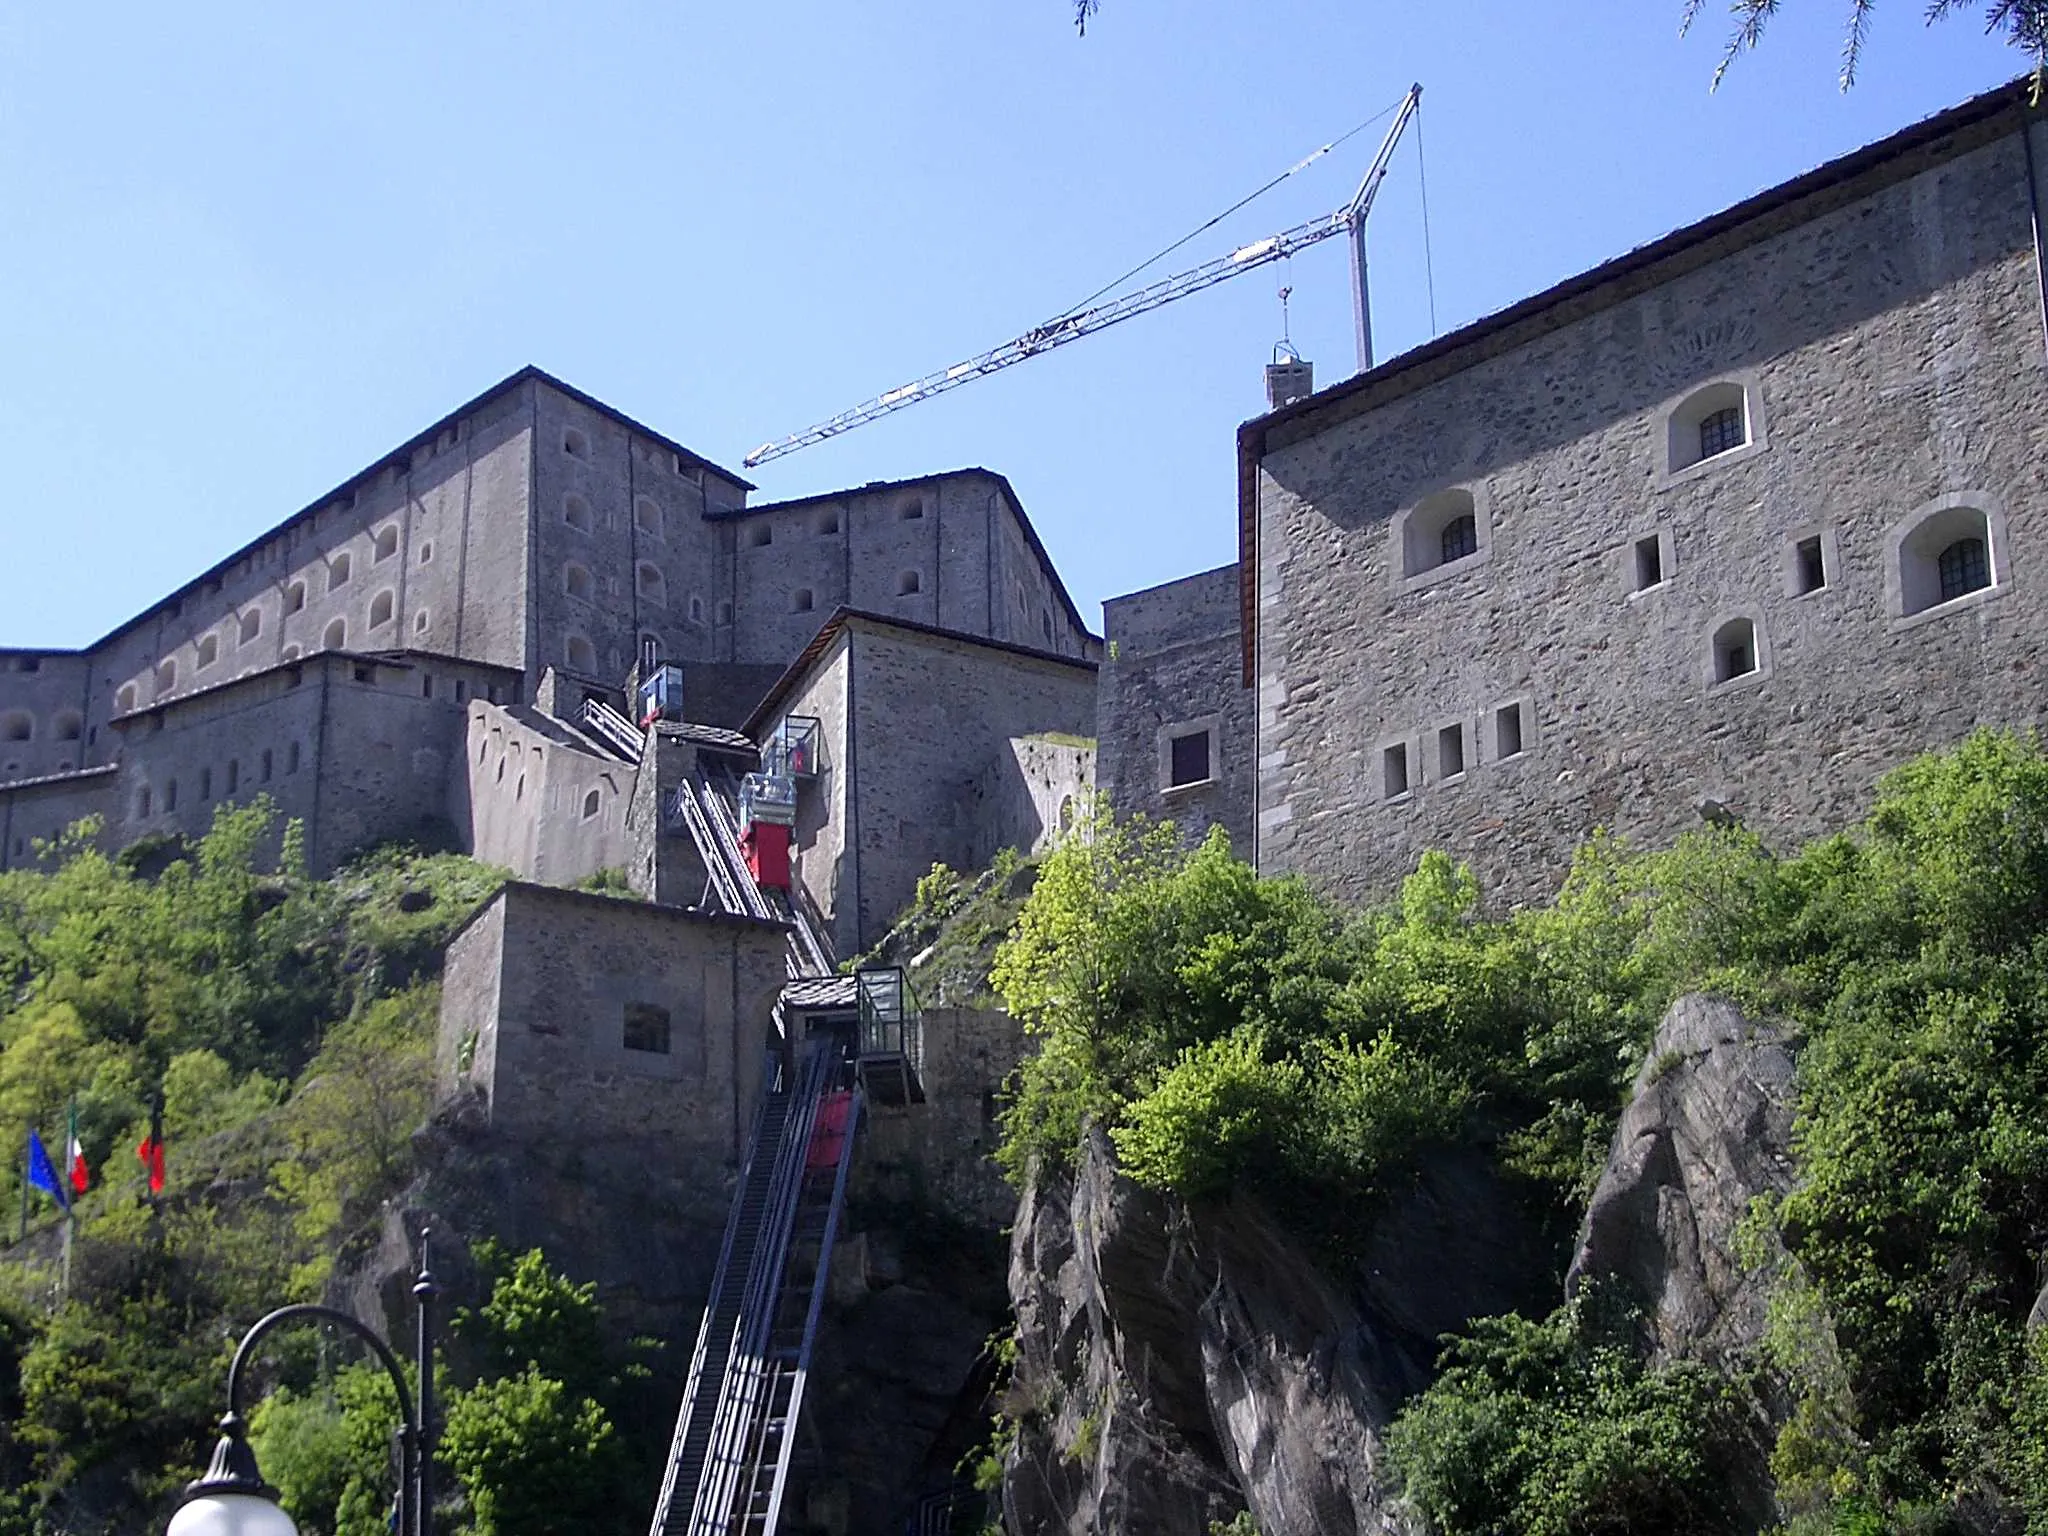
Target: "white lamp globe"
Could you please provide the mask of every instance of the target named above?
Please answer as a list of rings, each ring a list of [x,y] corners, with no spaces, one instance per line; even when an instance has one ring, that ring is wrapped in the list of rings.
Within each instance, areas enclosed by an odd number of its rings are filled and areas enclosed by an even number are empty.
[[[192,1497],[178,1509],[166,1527],[165,1536],[300,1536],[293,1521],[274,1500],[251,1493],[215,1492]]]

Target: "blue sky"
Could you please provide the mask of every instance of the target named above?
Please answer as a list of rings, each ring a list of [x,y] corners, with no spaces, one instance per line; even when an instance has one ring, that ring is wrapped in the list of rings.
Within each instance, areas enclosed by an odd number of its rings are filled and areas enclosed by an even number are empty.
[[[891,5],[637,3],[260,5],[71,7],[0,0],[0,630],[0,644],[85,644],[511,370],[532,361],[723,463],[893,385],[986,349],[1063,309],[1422,81],[1429,263],[1413,134],[1373,215],[1375,326],[1383,357],[1429,338],[1432,270],[1437,329],[1448,330],[2021,72],[2026,62],[1966,16],[1925,29],[1914,6],[1883,7],[1854,91],[1833,85],[1844,0],[1796,0],[1715,95],[1721,16],[1679,41],[1679,0],[1441,6],[1333,0],[1112,0],[1079,39],[1065,0],[908,0]],[[1233,430],[1261,408],[1261,368],[1280,332],[1279,284],[1293,286],[1292,338],[1329,384],[1353,369],[1345,255],[1337,241],[759,470],[760,500],[980,463],[1010,475],[1091,623],[1101,599],[1233,559]],[[1176,255],[1169,271],[1339,205],[1379,141],[1376,127]]]

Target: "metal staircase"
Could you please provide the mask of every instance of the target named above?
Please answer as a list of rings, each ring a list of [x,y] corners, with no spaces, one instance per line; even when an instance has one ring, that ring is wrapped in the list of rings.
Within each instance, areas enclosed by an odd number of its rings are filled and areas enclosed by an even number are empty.
[[[828,1279],[830,1253],[843,1203],[861,1102],[859,1090],[845,1087],[848,1041],[830,1034],[809,1041],[795,1081],[770,1087],[756,1122],[690,1371],[650,1536],[771,1536],[777,1525],[796,1439],[795,1432]]]

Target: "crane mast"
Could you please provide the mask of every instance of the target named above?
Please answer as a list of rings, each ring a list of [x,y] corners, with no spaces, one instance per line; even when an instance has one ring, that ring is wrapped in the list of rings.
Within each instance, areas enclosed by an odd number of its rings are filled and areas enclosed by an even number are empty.
[[[890,390],[797,433],[759,447],[742,460],[750,469],[1086,336],[1271,263],[1337,235],[1348,234],[1352,257],[1353,295],[1360,371],[1370,368],[1373,362],[1364,227],[1401,137],[1418,108],[1422,87],[1415,83],[1403,99],[1383,143],[1352,198],[1342,208],[1244,246],[1204,264],[1100,304],[1068,311],[993,349]]]

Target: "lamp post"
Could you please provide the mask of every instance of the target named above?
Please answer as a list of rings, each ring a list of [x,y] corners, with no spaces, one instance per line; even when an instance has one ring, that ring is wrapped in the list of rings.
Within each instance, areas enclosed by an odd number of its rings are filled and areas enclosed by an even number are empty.
[[[260,1338],[290,1322],[319,1320],[340,1326],[364,1341],[387,1371],[396,1393],[401,1419],[401,1468],[396,1528],[397,1536],[432,1536],[433,1443],[432,1309],[439,1290],[427,1264],[426,1233],[422,1233],[421,1266],[412,1288],[417,1310],[416,1365],[419,1382],[418,1414],[396,1355],[378,1334],[344,1311],[315,1304],[296,1304],[274,1310],[253,1325],[238,1345],[228,1375],[228,1411],[220,1422],[221,1436],[205,1474],[187,1486],[183,1501],[169,1523],[164,1536],[298,1536],[293,1521],[276,1503],[277,1492],[264,1483],[246,1437],[246,1422],[240,1409],[243,1368]]]

